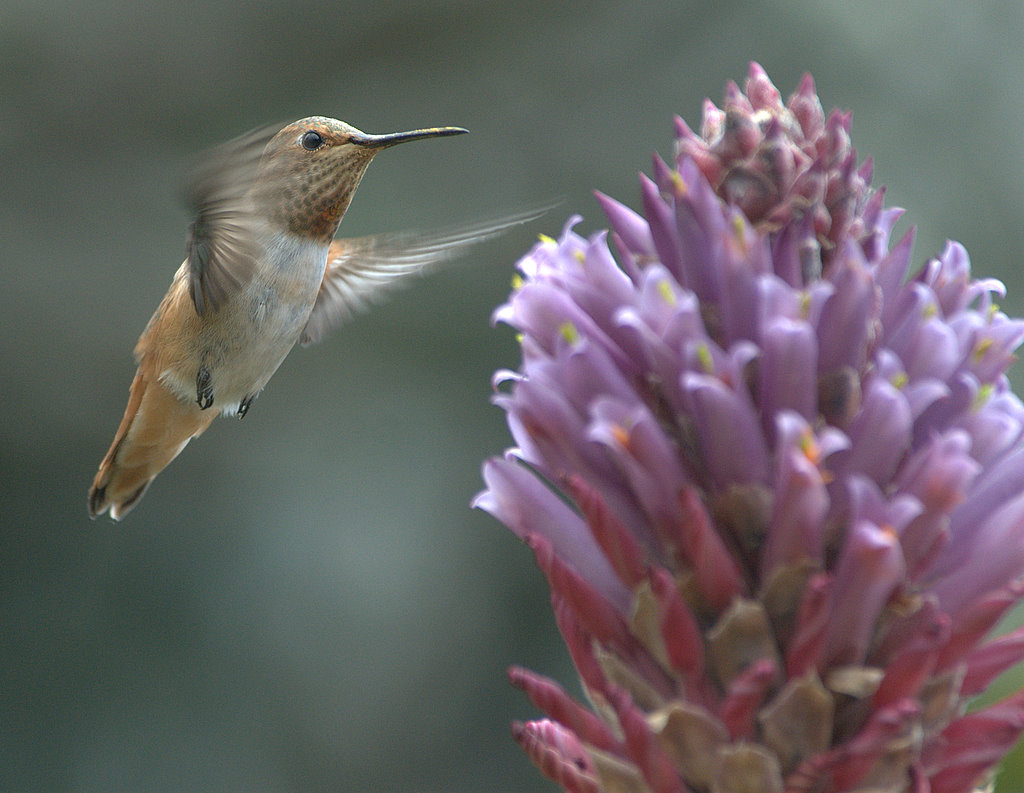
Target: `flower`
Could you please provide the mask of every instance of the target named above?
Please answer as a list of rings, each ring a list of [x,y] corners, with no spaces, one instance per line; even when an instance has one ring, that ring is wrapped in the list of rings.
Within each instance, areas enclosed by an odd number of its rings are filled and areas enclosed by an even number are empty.
[[[999,311],[1000,282],[972,279],[966,250],[955,243],[910,275],[912,231],[892,246],[889,235],[901,211],[883,206],[883,192],[870,189],[871,162],[858,165],[847,113],[824,114],[808,76],[787,103],[755,63],[743,90],[730,83],[723,111],[708,102],[699,135],[678,119],[675,165],[655,159],[652,178],[641,177],[642,215],[599,193],[610,233],[580,237],[571,218],[558,240],[544,238],[520,261],[512,295],[493,317],[519,331],[521,368],[495,374],[496,403],[505,411],[517,447],[483,466],[487,488],[475,501],[527,542],[549,582],[554,612],[592,708],[573,700],[558,683],[518,667],[509,676],[548,717],[514,725],[515,738],[544,773],[572,793],[599,791],[968,791],[980,784],[1024,728],[1024,692],[970,714],[965,705],[1024,654],[1024,630],[987,640],[994,623],[1024,594],[1024,409],[1004,374],[1024,336],[1024,323]]]

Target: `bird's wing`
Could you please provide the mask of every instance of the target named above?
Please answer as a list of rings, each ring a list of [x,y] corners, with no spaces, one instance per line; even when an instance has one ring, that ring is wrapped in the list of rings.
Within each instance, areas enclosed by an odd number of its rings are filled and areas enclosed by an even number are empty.
[[[428,233],[402,232],[335,240],[330,246],[325,273],[311,314],[299,342],[304,346],[316,343],[353,316],[379,301],[408,275],[417,274],[462,255],[473,245],[498,236],[513,226],[530,221],[546,211],[548,206],[463,226]]]
[[[199,316],[218,308],[233,294],[252,279],[259,252],[255,228],[257,219],[252,207],[250,189],[255,182],[261,156],[266,144],[274,133],[274,128],[264,126],[214,149],[199,162],[189,180],[186,199],[194,217],[189,229],[186,256],[189,266],[189,287],[191,297]]]

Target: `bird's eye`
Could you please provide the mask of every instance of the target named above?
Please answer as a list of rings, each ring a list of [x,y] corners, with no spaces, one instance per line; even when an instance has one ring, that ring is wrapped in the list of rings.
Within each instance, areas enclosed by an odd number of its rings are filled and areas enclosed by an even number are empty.
[[[314,131],[307,131],[300,139],[300,143],[305,150],[310,151],[314,151],[323,145],[324,141],[323,137],[318,133]]]

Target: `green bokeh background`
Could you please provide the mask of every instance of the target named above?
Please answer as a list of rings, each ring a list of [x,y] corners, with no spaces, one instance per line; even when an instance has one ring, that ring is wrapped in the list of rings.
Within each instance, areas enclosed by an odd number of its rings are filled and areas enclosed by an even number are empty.
[[[811,70],[825,106],[854,109],[854,144],[876,160],[876,181],[919,229],[916,262],[938,252],[948,236],[966,244],[976,273],[1006,281],[1008,313],[1023,314],[1024,4],[1017,2],[680,2],[404,1],[181,4],[4,0],[0,19],[0,790],[168,790],[509,791],[550,790],[509,739],[508,722],[535,713],[504,681],[505,666],[520,662],[571,683],[574,675],[550,617],[545,586],[526,550],[485,514],[468,510],[483,459],[510,444],[500,411],[488,405],[490,372],[518,363],[511,331],[489,327],[490,311],[506,297],[514,262],[541,232],[556,234],[568,213],[581,212],[585,233],[601,227],[594,187],[638,206],[636,176],[655,151],[670,155],[674,112],[698,124],[703,97],[720,98],[726,79],[743,80],[749,60],[759,60],[787,96]],[[443,123],[467,126],[473,135],[389,150],[373,164],[341,229],[344,234],[452,224],[558,197],[564,202],[546,217],[478,249],[468,262],[416,284],[319,347],[292,354],[243,422],[220,420],[167,470],[124,524],[86,519],[85,490],[120,418],[133,370],[130,350],[182,258],[186,217],[178,198],[188,157],[261,122],[332,114],[374,133]],[[1003,787],[1020,790],[1024,777],[1013,770]]]

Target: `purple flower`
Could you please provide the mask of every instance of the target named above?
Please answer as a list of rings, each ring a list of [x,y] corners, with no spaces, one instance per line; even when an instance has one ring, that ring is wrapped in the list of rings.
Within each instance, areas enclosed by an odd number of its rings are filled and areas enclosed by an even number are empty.
[[[591,708],[574,701],[557,683],[517,667],[509,676],[548,717],[514,726],[514,736],[542,771],[568,791],[903,791],[953,793],[978,787],[1024,728],[1024,693],[965,716],[965,705],[1000,673],[1024,657],[1024,631],[987,640],[991,627],[1024,593],[1024,410],[1004,374],[1024,336],[1024,323],[999,311],[1000,282],[972,279],[965,250],[955,242],[911,275],[912,233],[890,246],[890,232],[900,213],[870,188],[871,162],[857,165],[847,114],[824,115],[809,76],[786,104],[760,67],[752,64],[745,89],[729,84],[723,111],[708,103],[699,135],[678,119],[675,163],[654,162],[653,179],[641,177],[642,215],[599,193],[611,230],[583,239],[571,219],[558,240],[543,238],[521,262],[513,294],[494,316],[520,333],[522,365],[495,375],[496,403],[505,410],[516,447],[483,467],[487,488],[475,501],[527,542],[549,581],[555,617],[577,668]]]

